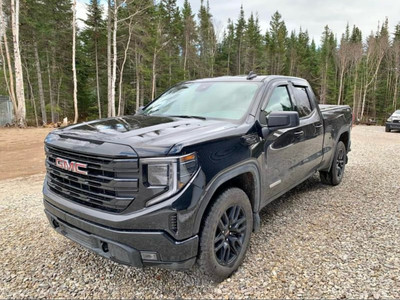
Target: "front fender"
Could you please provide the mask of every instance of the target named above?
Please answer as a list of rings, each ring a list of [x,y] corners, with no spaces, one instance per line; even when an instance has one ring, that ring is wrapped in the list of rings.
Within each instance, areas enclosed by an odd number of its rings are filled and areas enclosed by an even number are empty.
[[[202,198],[201,204],[199,208],[195,217],[195,232],[199,232],[202,222],[205,213],[207,208],[211,202],[214,195],[218,188],[225,183],[241,174],[247,173],[251,173],[254,179],[254,198],[251,202],[254,214],[258,217],[258,213],[260,209],[261,195],[261,180],[260,173],[257,161],[254,159],[250,159],[234,165],[222,171],[215,176],[207,185],[204,191]]]

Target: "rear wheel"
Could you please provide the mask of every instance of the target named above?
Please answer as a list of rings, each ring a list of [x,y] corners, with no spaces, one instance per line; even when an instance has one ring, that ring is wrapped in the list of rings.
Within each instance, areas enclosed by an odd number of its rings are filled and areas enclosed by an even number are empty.
[[[320,171],[320,176],[322,183],[332,185],[339,185],[342,180],[344,174],[347,157],[347,153],[346,148],[343,142],[339,141],[337,145],[334,158],[331,166],[330,171],[326,172],[327,171]]]
[[[247,196],[244,191],[238,188],[230,188],[220,195],[212,206],[206,218],[200,239],[200,253],[198,262],[202,271],[212,280],[218,282],[222,281],[236,271],[241,264],[243,260],[248,247],[253,226],[253,218],[251,205]]]

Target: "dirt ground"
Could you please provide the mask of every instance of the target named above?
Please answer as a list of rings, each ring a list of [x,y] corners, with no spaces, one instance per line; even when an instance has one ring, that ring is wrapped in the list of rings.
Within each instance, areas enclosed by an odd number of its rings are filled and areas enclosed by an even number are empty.
[[[10,128],[0,128],[0,180],[26,176],[45,172],[44,158],[45,160],[43,142],[46,136],[52,129],[50,128],[30,128],[26,129]]]

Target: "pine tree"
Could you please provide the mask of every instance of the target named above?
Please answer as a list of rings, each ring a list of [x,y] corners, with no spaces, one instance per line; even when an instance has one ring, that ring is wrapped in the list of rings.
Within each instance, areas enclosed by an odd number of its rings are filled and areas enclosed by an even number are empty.
[[[95,78],[93,86],[97,99],[98,115],[100,119],[102,117],[101,88],[101,81],[100,77],[101,71],[100,60],[104,60],[105,58],[103,54],[106,46],[105,26],[105,22],[102,17],[103,13],[103,8],[100,3],[100,0],[91,0],[87,7],[88,12],[87,17],[85,21],[85,28],[81,35],[83,41],[86,45],[86,49],[88,53],[93,54],[89,56],[93,58],[90,67],[91,74]]]
[[[189,1],[185,0],[182,11],[183,33],[182,47],[183,55],[183,80],[189,79],[195,77],[195,69],[197,56],[196,53],[197,34],[197,30],[195,21]]]
[[[286,53],[287,47],[286,43],[287,39],[287,31],[286,26],[284,22],[280,13],[277,10],[272,17],[270,23],[270,29],[268,35],[268,41],[266,38],[266,42],[268,47],[268,53],[270,57],[270,73],[275,74],[284,74],[284,69],[286,62]]]
[[[199,56],[201,67],[201,77],[209,77],[214,75],[214,70],[216,47],[216,38],[214,28],[212,21],[212,16],[210,12],[209,4],[208,1],[205,7],[203,0],[201,0],[201,4],[200,9],[198,14],[199,22]]]
[[[287,40],[286,65],[286,74],[290,75],[291,76],[296,76],[297,72],[298,55],[297,50],[298,46],[298,41],[297,36],[295,30],[293,30]]]
[[[297,45],[296,50],[298,59],[296,76],[301,77],[303,77],[307,79],[310,77],[309,71],[310,67],[309,68],[310,60],[310,55],[309,36],[307,31],[303,31],[301,27],[297,38]]]
[[[245,72],[244,67],[244,53],[246,48],[245,45],[245,40],[246,22],[245,20],[243,6],[241,6],[240,11],[239,17],[235,25],[235,46],[236,54],[235,65],[236,65],[234,74],[240,74],[244,72]]]
[[[245,72],[252,71],[258,72],[262,70],[260,65],[262,52],[262,37],[258,17],[254,18],[254,14],[251,14],[249,20],[248,18],[247,26],[245,34],[245,38],[247,47],[246,46],[245,63]]]
[[[321,65],[320,96],[321,101],[323,104],[328,103],[333,103],[334,88],[335,84],[335,67],[334,58],[336,46],[336,41],[332,32],[326,25],[321,39],[321,57],[320,61]]]

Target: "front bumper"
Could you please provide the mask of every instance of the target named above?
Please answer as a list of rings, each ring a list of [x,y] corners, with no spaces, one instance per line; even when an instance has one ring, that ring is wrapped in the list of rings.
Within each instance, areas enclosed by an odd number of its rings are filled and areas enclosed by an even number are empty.
[[[197,235],[182,241],[175,240],[165,232],[159,231],[119,230],[105,227],[86,221],[61,210],[44,200],[45,212],[49,220],[51,225],[56,231],[77,243],[98,254],[119,263],[136,267],[153,266],[157,266],[175,269],[187,269],[193,266],[195,262],[198,248],[198,237]]]
[[[395,129],[400,130],[400,123],[388,122],[386,122],[386,128],[391,129]]]

